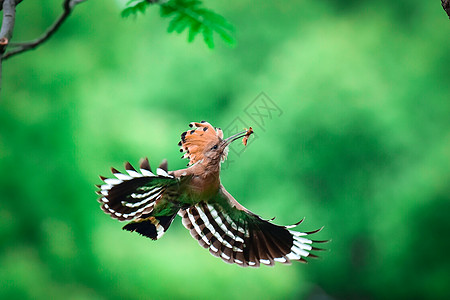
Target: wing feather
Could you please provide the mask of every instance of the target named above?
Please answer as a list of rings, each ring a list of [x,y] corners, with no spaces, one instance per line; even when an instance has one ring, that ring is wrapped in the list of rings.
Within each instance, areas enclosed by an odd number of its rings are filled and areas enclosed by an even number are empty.
[[[151,213],[157,200],[162,198],[168,188],[176,184],[178,184],[179,180],[168,174],[163,170],[159,168],[158,175],[152,174],[147,157],[140,164],[140,172],[139,174],[129,162],[125,162],[125,169],[128,174],[123,174],[114,168],[110,168],[115,178],[100,177],[106,184],[100,185],[97,193],[102,196],[99,200],[102,210],[112,217],[121,221],[137,219],[143,215]]]
[[[306,237],[319,231],[303,232],[291,230],[292,226],[281,226],[262,219],[239,204],[234,198],[230,199],[231,195],[224,190],[213,203],[202,202],[180,211],[180,215],[183,219],[183,224],[191,233],[201,246],[209,250],[212,255],[219,257],[227,263],[234,263],[244,267],[258,267],[262,264],[272,266],[277,262],[288,264],[293,260],[304,262],[306,257],[317,257],[309,252],[320,249],[312,247],[313,241]]]

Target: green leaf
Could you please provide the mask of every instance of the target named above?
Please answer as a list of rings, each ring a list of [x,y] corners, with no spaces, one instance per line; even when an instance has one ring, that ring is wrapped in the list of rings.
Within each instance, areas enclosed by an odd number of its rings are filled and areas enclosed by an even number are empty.
[[[222,39],[223,40],[229,45],[232,46],[236,45],[236,41],[233,35],[225,31],[218,31],[218,33]]]
[[[193,42],[193,39],[194,41],[196,35],[200,32],[202,23],[199,22],[195,22],[197,23],[192,24],[189,29],[188,38],[188,42]]]
[[[127,3],[128,7],[127,7],[122,11],[121,16],[125,18],[131,16],[131,15],[136,16],[138,13],[139,12],[143,14],[150,3],[145,0],[142,0],[138,1],[132,0]]]
[[[232,25],[222,16],[214,12],[203,7],[201,1],[197,0],[170,0],[163,3],[156,2],[160,7],[160,16],[164,18],[171,18],[167,30],[169,33],[176,32],[180,34],[188,28],[188,42],[193,42],[197,35],[202,32],[204,41],[209,48],[214,48],[213,37],[215,32],[226,44],[231,45],[235,44],[234,30]],[[132,0],[127,3],[127,7],[122,12],[122,16],[127,17],[131,15],[135,16],[139,13],[144,13],[147,8],[151,3],[146,0]]]
[[[178,10],[173,6],[164,4],[162,5],[160,5],[160,16],[163,17],[167,17],[171,15]]]
[[[176,16],[170,21],[167,31],[170,33],[174,31],[178,25],[178,23],[183,16],[179,15]]]
[[[213,49],[214,47],[213,35],[213,31],[208,27],[204,27],[203,32],[203,37],[205,42],[210,49]]]
[[[180,33],[186,29],[186,27],[190,26],[190,20],[186,16],[182,16],[177,23],[175,30],[178,33]]]

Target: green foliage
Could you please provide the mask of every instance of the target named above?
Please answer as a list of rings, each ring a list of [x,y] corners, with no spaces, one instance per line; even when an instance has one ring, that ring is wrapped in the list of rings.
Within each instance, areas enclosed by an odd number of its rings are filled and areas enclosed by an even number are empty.
[[[153,2],[160,5],[160,15],[164,18],[171,18],[167,31],[170,33],[175,32],[180,34],[188,28],[188,42],[193,42],[196,36],[201,33],[206,44],[210,49],[214,48],[214,32],[219,35],[224,42],[230,46],[234,46],[236,42],[234,35],[234,30],[232,25],[222,16],[202,6],[202,2],[197,0],[171,0],[165,3]],[[153,3],[146,0],[133,0],[128,3],[128,7],[122,11],[122,17],[135,16],[139,13],[144,13],[149,5]]]
[[[127,7],[122,11],[121,15],[125,18],[131,16],[136,16],[139,12],[144,14],[147,7],[147,6],[151,4],[146,0],[132,0],[127,3]]]

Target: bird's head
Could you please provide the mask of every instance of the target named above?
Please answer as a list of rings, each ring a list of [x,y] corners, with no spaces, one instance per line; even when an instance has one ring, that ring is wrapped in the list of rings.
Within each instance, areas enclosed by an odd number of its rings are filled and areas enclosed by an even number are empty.
[[[179,142],[180,152],[186,152],[181,158],[189,158],[189,165],[192,165],[196,163],[205,163],[209,164],[214,163],[218,164],[226,159],[228,152],[228,146],[234,141],[238,139],[247,137],[253,133],[251,129],[243,131],[225,139],[223,137],[223,132],[220,128],[216,128],[207,122],[203,121],[199,123],[195,122],[190,123],[189,126],[194,129],[181,133],[181,141]]]

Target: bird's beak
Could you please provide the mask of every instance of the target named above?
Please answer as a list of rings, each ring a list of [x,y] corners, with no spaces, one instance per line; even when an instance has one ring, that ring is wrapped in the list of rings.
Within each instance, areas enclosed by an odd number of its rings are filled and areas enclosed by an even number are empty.
[[[226,145],[228,145],[232,142],[236,140],[244,137],[247,133],[247,131],[246,130],[231,136],[224,140]]]

